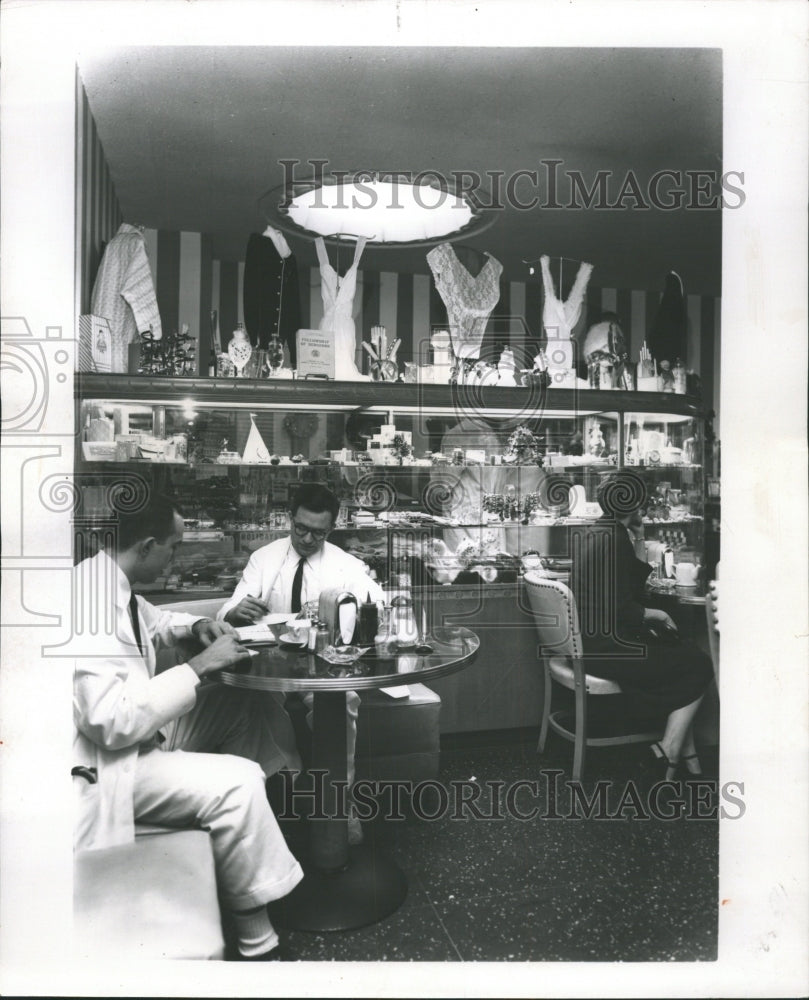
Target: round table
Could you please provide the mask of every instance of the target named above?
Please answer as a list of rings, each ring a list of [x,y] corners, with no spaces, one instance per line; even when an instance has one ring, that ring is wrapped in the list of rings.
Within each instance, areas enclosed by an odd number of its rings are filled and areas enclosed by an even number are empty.
[[[675,581],[671,580],[664,584],[646,582],[645,591],[651,597],[660,597],[665,599],[674,600],[681,605],[704,606],[706,598],[705,586],[702,582],[690,587],[676,585]]]
[[[347,813],[344,809],[347,747],[346,692],[426,682],[456,671],[473,662],[480,643],[473,631],[462,627],[438,627],[426,639],[427,647],[399,651],[390,658],[380,658],[372,647],[350,665],[334,665],[311,652],[282,644],[248,644],[257,653],[240,667],[221,671],[215,676],[219,683],[258,692],[313,692],[312,774],[324,773],[319,817],[310,817],[310,854],[303,860],[304,880],[287,896],[271,906],[273,920],[286,928],[319,932],[354,929],[378,921],[399,908],[407,893],[406,877],[396,864],[365,844],[349,846]]]

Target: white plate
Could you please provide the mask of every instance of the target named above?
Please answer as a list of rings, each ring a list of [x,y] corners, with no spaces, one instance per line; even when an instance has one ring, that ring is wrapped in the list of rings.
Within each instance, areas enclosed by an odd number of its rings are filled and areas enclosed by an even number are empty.
[[[279,641],[288,645],[303,646],[307,644],[309,638],[298,639],[289,633],[281,634]]]

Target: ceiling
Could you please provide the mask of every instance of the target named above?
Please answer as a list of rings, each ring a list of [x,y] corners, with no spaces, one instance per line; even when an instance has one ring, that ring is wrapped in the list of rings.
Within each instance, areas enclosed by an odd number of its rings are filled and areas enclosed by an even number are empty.
[[[538,171],[537,181],[523,176],[512,190],[522,203],[538,195],[540,206],[522,210],[503,195],[492,226],[467,242],[494,254],[504,265],[507,280],[527,280],[527,261],[545,253],[594,263],[594,282],[603,287],[661,289],[670,268],[680,273],[687,293],[719,295],[721,288],[721,212],[685,206],[677,210],[641,209],[629,194],[620,208],[547,208],[549,160],[559,160],[557,202],[565,207],[571,200],[570,172],[578,172],[589,189],[606,170],[606,203],[615,204],[629,171],[638,181],[640,196],[648,202],[648,180],[658,170],[722,171],[722,63],[719,49],[680,49],[193,47],[152,46],[109,50],[79,59],[79,68],[126,221],[163,229],[210,233],[216,258],[241,260],[249,233],[265,228],[257,201],[286,178],[280,160],[299,160],[295,178],[312,174],[307,159],[325,159],[333,170],[475,171],[484,183],[478,193],[488,197],[490,172]],[[428,273],[424,248],[384,249],[368,247],[361,265],[372,269]],[[304,237],[290,237],[290,244],[303,263],[316,263],[313,247]],[[663,195],[674,185],[668,180],[659,188]]]

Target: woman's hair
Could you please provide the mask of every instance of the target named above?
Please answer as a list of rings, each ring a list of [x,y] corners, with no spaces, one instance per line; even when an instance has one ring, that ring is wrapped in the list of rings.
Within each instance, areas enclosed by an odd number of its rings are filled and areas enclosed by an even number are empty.
[[[643,476],[636,470],[629,468],[620,468],[606,477],[599,486],[597,492],[597,499],[605,515],[615,518],[626,516],[646,506],[648,495],[647,487]]]
[[[306,483],[299,487],[292,498],[290,508],[293,518],[299,508],[303,507],[314,513],[319,513],[327,511],[331,514],[333,524],[337,519],[340,505],[338,497],[330,490],[320,483]]]

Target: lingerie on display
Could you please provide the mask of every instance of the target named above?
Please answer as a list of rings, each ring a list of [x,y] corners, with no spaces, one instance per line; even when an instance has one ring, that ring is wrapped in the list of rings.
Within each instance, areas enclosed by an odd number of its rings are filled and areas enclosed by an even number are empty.
[[[503,268],[501,263],[488,253],[488,259],[479,273],[474,276],[460,261],[451,243],[442,243],[432,249],[427,255],[427,260],[433,275],[437,289],[447,310],[453,353],[458,359],[473,359],[479,357],[482,343],[488,320],[500,297],[500,278]]]
[[[357,347],[353,308],[357,277],[358,264],[366,243],[366,238],[358,237],[352,264],[344,276],[340,277],[330,263],[322,237],[317,237],[315,242],[320,268],[321,286],[324,314],[319,325],[320,331],[331,331],[333,335],[335,366],[335,376],[336,380],[369,381],[369,377],[361,373],[356,364],[355,355]]]
[[[570,340],[573,330],[580,319],[584,296],[594,265],[587,263],[581,263],[568,298],[564,301],[557,297],[550,270],[550,258],[544,254],[540,259],[543,279],[544,301],[542,317],[544,330],[549,341],[562,340]],[[559,294],[562,295],[561,276]]]

